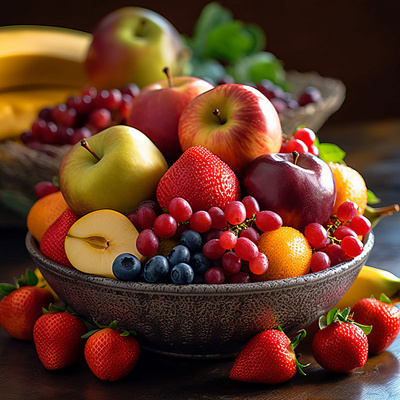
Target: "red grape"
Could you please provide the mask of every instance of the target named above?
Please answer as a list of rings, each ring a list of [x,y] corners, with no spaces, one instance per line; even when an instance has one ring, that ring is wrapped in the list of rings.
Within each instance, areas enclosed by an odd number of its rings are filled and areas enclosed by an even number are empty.
[[[266,272],[268,268],[268,260],[267,256],[263,253],[259,252],[257,256],[253,259],[249,261],[249,268],[252,273],[256,275],[260,275]]]
[[[351,221],[348,226],[358,235],[364,236],[365,235],[371,230],[371,222],[364,216],[360,214],[360,215],[355,216]]]
[[[270,231],[278,229],[282,226],[282,220],[280,216],[276,213],[272,211],[264,210],[259,212],[256,216],[256,224],[257,228],[264,232]]]
[[[240,258],[246,261],[249,261],[257,257],[258,253],[259,253],[257,245],[254,243],[249,239],[245,237],[239,237],[234,248],[234,249],[236,253],[239,257]]]
[[[153,226],[154,232],[158,237],[163,238],[171,238],[176,233],[177,229],[177,223],[175,219],[169,214],[160,214],[155,220]]]
[[[237,237],[234,232],[228,230],[221,233],[221,234],[219,237],[221,247],[222,247],[227,250],[233,249],[237,241]]]
[[[227,221],[224,212],[221,208],[214,206],[216,207],[211,207],[208,211],[209,215],[211,216],[212,222],[212,228],[221,230],[225,229],[227,225]]]
[[[328,245],[328,234],[326,230],[321,224],[317,223],[310,223],[305,227],[304,234],[306,238],[312,246],[316,249],[320,249]]]
[[[174,197],[170,202],[168,206],[168,210],[169,212],[175,219],[178,223],[184,222],[188,220],[189,220],[193,213],[192,209],[189,203],[184,198],[178,197]]]
[[[219,267],[211,267],[205,272],[204,277],[205,282],[209,284],[220,284],[224,283],[225,279],[225,274],[223,269]]]
[[[189,220],[190,226],[190,228],[200,233],[202,233],[206,232],[210,229],[212,225],[212,221],[211,217],[209,213],[203,210],[199,210],[192,215]]]
[[[344,222],[346,221],[350,221],[357,215],[359,210],[358,205],[354,202],[350,201],[346,201],[339,206],[336,214],[338,219]]]
[[[140,254],[147,257],[151,256],[156,253],[157,249],[158,251],[159,242],[158,238],[154,232],[150,229],[146,229],[142,231],[141,231],[138,236],[136,240],[136,247]]]
[[[259,204],[257,200],[252,196],[247,196],[242,199],[242,202],[245,207],[246,211],[246,218],[250,218],[255,214],[257,214],[260,210]]]
[[[355,257],[361,254],[361,253],[363,249],[363,244],[357,237],[351,236],[346,236],[341,242],[341,247],[345,254],[346,254],[350,257]]]
[[[312,254],[310,267],[312,272],[318,272],[330,267],[331,263],[331,261],[327,253],[321,251],[317,251],[313,255]]]
[[[314,131],[308,128],[300,128],[294,132],[293,137],[302,141],[308,147],[309,147],[314,144],[314,143],[316,139],[316,135]]]
[[[222,257],[226,250],[220,245],[219,240],[220,239],[212,239],[210,240],[204,244],[203,249],[203,254],[208,258],[212,260],[216,260]]]
[[[238,273],[241,269],[241,260],[237,255],[235,252],[229,251],[225,253],[224,253],[222,257],[222,266],[224,270],[232,274],[234,274]]]
[[[246,209],[244,205],[241,201],[235,201],[237,200],[230,202],[225,208],[224,213],[227,220],[231,225],[236,225],[240,224],[244,222],[246,218]]]

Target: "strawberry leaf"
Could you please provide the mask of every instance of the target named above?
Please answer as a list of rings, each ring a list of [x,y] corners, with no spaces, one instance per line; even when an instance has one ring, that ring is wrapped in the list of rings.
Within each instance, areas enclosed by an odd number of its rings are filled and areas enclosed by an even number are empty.
[[[2,283],[1,285],[0,283],[0,295],[5,296],[9,294],[15,290],[17,289],[15,285],[10,284],[6,283]]]
[[[352,321],[351,323],[352,323],[362,329],[367,336],[371,331],[373,327],[372,325],[367,326],[367,325],[360,324],[356,322]]]
[[[326,321],[327,325],[328,325],[335,321],[336,320],[338,315],[340,312],[341,311],[337,308],[332,308],[328,313],[326,319],[328,320]]]
[[[39,281],[34,271],[27,269],[25,275],[26,281],[26,285],[29,286],[36,286]]]

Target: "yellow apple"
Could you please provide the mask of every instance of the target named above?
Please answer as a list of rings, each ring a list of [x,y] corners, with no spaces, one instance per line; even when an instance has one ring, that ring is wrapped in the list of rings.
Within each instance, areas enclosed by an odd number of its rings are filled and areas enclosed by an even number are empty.
[[[112,209],[127,215],[135,211],[138,204],[145,200],[155,198],[156,186],[168,167],[166,160],[160,151],[149,138],[137,129],[122,125],[118,125],[109,128],[87,139],[87,148],[78,143],[71,148],[62,159],[59,170],[59,182],[62,193],[70,209],[80,216],[99,209]]]
[[[135,83],[141,88],[149,84],[164,79],[163,68],[168,66],[174,76],[183,74],[192,52],[184,43],[180,34],[170,22],[156,12],[141,7],[123,7],[112,12],[99,21],[93,32],[93,40],[88,51],[85,64],[89,82],[96,87],[105,89],[120,88],[129,83]]]
[[[72,265],[78,270],[85,273],[108,277],[115,279],[112,269],[113,262],[117,256],[123,253],[129,253],[135,255],[140,260],[144,257],[136,250],[136,240],[138,232],[130,220],[122,214],[113,210],[109,210],[105,209],[92,212],[78,219],[71,227],[65,239],[65,251],[68,258]]]

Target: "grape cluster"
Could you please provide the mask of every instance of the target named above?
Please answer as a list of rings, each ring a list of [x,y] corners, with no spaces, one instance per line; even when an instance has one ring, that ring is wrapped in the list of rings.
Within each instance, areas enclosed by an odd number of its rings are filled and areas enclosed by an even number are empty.
[[[291,135],[283,135],[281,148],[280,151],[282,153],[291,153],[295,151],[299,153],[310,153],[316,156],[320,155],[319,154],[319,150],[315,144],[316,138],[316,134],[312,129],[305,127],[300,127]]]
[[[139,232],[136,244],[137,249],[146,259],[143,269],[142,279],[147,282],[171,282],[179,284],[200,283],[218,284],[226,282],[233,283],[241,283],[250,282],[252,275],[260,275],[266,272],[268,265],[268,258],[258,250],[258,239],[261,232],[275,230],[282,226],[282,220],[277,213],[270,211],[261,211],[257,200],[251,196],[247,196],[240,201],[233,201],[226,206],[225,211],[218,207],[211,207],[208,211],[202,210],[194,212],[189,203],[185,199],[178,197],[171,200],[166,211],[162,212],[156,202],[148,201],[141,203],[129,217]],[[178,244],[172,248],[166,256],[157,253],[161,240],[175,238]]]
[[[264,79],[256,85],[256,88],[264,94],[271,102],[274,106],[279,115],[288,110],[296,110],[308,104],[313,103],[318,103],[322,101],[322,97],[321,92],[317,88],[312,86],[306,87],[302,93],[296,98],[292,93],[285,91],[279,86],[275,84],[269,80]]]
[[[72,145],[84,139],[89,137],[110,126],[123,123],[130,109],[134,98],[139,94],[140,90],[135,84],[126,85],[122,90],[116,89],[98,91],[95,87],[89,87],[82,90],[81,94],[69,98],[66,102],[53,107],[44,108],[39,112],[38,117],[33,123],[30,131],[25,132],[21,134],[21,141],[26,145],[34,149],[40,149],[42,144],[59,145]]]
[[[363,244],[359,237],[368,234],[371,229],[371,222],[359,212],[357,204],[350,201],[342,203],[338,208],[336,215],[332,217],[326,228],[318,223],[311,223],[305,227],[304,234],[314,250],[311,260],[311,271],[316,272],[321,271],[331,266],[339,264],[357,256],[363,251]]]

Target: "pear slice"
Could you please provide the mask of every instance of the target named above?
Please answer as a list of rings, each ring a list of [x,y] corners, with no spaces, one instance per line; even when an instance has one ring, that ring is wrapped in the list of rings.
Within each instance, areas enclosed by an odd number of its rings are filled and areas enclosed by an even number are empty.
[[[116,279],[112,271],[112,266],[115,258],[122,253],[130,253],[141,259],[144,257],[137,251],[136,244],[136,239],[139,233],[130,220],[124,215],[116,211],[107,209],[102,209],[87,214],[82,217],[72,225],[65,239],[65,251],[69,260],[74,267],[82,272]]]

